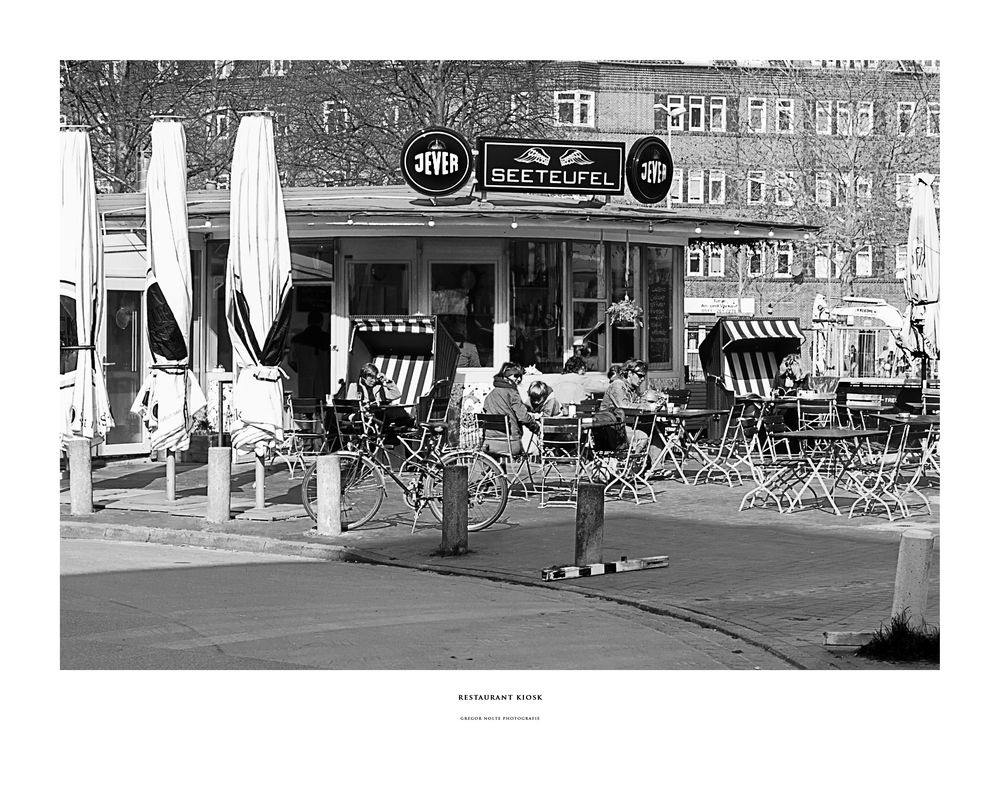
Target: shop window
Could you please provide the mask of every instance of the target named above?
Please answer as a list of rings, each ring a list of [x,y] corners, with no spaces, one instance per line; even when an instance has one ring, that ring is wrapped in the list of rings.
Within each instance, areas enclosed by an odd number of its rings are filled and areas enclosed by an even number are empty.
[[[915,111],[915,103],[911,102],[901,102],[897,104],[897,131],[900,136],[906,135],[911,130]]]
[[[563,256],[566,246],[561,242],[516,240],[511,243],[510,254],[511,284],[511,360],[526,366],[534,364],[540,372],[561,372],[565,348],[563,334]]]
[[[431,284],[432,292],[431,313],[436,315],[462,349],[472,357],[472,349],[463,345],[472,344],[481,367],[500,366],[494,362],[495,284],[495,265],[491,263],[431,263]]]
[[[332,283],[333,277],[334,248],[333,240],[327,239],[309,239],[290,241],[291,271],[293,284],[305,282],[319,282]]]
[[[776,101],[776,132],[781,133],[794,133],[794,100],[782,98]]]
[[[682,248],[678,246],[653,247],[649,245],[646,250],[646,294],[644,308],[645,330],[647,338],[647,359],[650,369],[659,370],[673,369],[675,323],[674,312],[675,284],[675,267],[682,257]]]
[[[759,98],[749,98],[749,104],[748,127],[753,132],[764,133],[766,130],[766,103],[765,99]]]
[[[555,119],[557,125],[589,127],[594,127],[594,93],[586,91],[555,92]]]
[[[704,131],[704,97],[688,97],[688,129],[691,131]]]
[[[225,280],[229,241],[214,242],[210,241],[208,245],[208,281],[207,304],[209,325],[206,340],[206,366],[210,369],[221,369],[228,372],[233,370],[232,348],[225,311]]]
[[[710,130],[713,132],[725,132],[727,128],[727,101],[725,97],[712,97],[710,103]]]
[[[349,315],[404,315],[409,313],[408,263],[366,262],[350,262],[347,269],[348,277]]]
[[[571,248],[572,331],[574,352],[584,358],[589,370],[604,371],[608,369],[606,316],[607,300],[607,286],[604,247],[602,243],[573,242]]]
[[[832,132],[832,101],[816,101],[816,133],[822,135],[830,135]]]

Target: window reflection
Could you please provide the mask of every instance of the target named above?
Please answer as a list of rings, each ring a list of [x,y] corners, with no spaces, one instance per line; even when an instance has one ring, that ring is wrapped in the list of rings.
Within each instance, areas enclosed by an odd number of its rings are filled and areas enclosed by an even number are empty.
[[[348,271],[349,281],[349,313],[353,315],[404,315],[409,313],[409,293],[406,263],[376,263],[359,262],[351,264]]]
[[[526,366],[533,365],[541,372],[560,372],[563,361],[564,345],[561,310],[563,305],[562,254],[565,246],[559,242],[515,241],[511,247],[512,295],[511,336],[511,360]]]
[[[495,266],[490,263],[433,263],[431,268],[432,305],[431,313],[435,314],[453,337],[460,348],[458,367],[491,367],[495,365],[493,342],[495,315]]]

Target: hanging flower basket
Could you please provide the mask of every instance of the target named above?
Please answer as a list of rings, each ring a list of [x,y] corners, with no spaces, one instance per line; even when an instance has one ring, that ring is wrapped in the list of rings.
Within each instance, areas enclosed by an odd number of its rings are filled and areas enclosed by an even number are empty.
[[[606,312],[612,325],[616,325],[620,327],[641,327],[643,310],[639,305],[626,294],[623,300],[612,303],[608,308]]]

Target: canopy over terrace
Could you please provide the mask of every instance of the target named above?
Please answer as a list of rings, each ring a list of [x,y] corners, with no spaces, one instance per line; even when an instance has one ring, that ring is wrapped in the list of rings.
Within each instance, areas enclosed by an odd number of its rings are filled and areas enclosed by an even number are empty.
[[[455,196],[435,199],[420,196],[408,186],[293,188],[282,189],[290,236],[504,236],[513,238],[572,235],[577,238],[595,238],[629,232],[632,243],[677,243],[678,239],[724,240],[735,243],[749,239],[805,240],[817,230],[816,226],[714,216],[709,211],[687,214],[656,207],[532,195]],[[220,189],[188,192],[189,230],[219,237],[228,236],[229,192]],[[108,230],[142,229],[145,210],[142,194],[110,194],[98,196],[99,209]]]

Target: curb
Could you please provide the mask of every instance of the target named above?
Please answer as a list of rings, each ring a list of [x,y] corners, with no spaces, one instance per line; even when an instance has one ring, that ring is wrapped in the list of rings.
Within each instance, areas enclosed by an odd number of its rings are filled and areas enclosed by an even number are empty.
[[[774,655],[796,669],[839,669],[839,664],[822,656],[823,646],[817,644],[817,653],[804,658],[804,654],[766,641],[755,631],[731,620],[723,620],[693,609],[667,604],[653,605],[607,591],[561,583],[548,582],[518,574],[456,566],[405,561],[376,552],[344,545],[293,541],[219,531],[198,531],[93,522],[60,521],[60,538],[120,541],[202,547],[213,549],[305,557],[334,562],[363,563],[488,580],[564,592],[570,592],[627,606],[655,615],[669,617],[728,635]]]

